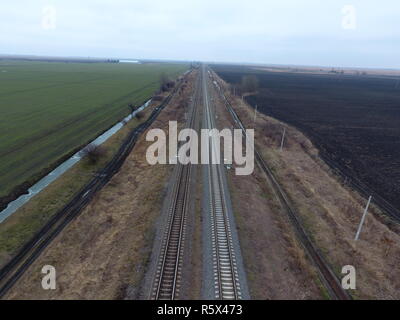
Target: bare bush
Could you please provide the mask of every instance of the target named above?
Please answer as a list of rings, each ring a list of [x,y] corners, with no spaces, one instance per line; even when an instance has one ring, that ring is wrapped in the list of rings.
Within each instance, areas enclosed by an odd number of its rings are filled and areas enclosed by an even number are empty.
[[[80,152],[80,156],[83,158],[87,159],[90,164],[95,164],[102,158],[106,155],[106,149],[102,146],[97,145],[93,143],[91,143],[85,148]]]
[[[281,125],[274,123],[270,123],[262,127],[262,135],[268,140],[270,144],[277,146],[280,144],[283,132],[283,128]]]
[[[142,111],[140,111],[136,113],[135,116],[138,120],[142,119],[144,116],[144,112]]]
[[[175,81],[171,80],[167,83],[167,88],[170,89],[174,87],[175,87]]]
[[[162,72],[160,76],[160,80],[161,88],[164,84],[165,86],[170,80],[168,76],[164,71],[163,74]]]
[[[230,86],[230,90],[231,92],[235,97],[235,95],[239,95],[239,96],[243,93],[242,91],[242,87],[241,85],[233,84]]]

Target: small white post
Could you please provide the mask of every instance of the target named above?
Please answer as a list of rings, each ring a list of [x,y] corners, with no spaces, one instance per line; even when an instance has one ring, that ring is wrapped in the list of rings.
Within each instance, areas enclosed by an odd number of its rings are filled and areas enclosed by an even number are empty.
[[[286,128],[285,127],[283,133],[280,147],[280,151],[282,151],[283,150],[283,146],[285,137]]]
[[[359,238],[360,233],[365,220],[365,218],[367,214],[370,203],[372,199],[372,196],[370,196],[364,211],[361,221],[359,226],[354,240],[357,241]]]
[[[256,104],[255,108],[254,121],[254,126],[255,124],[256,119],[257,111],[258,106]]]

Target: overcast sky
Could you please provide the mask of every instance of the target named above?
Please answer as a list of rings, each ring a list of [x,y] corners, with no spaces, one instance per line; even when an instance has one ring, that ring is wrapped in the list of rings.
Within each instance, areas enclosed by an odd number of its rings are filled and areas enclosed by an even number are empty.
[[[68,56],[164,59],[287,64],[400,68],[400,0],[239,0],[143,0],[18,0],[12,1],[2,0],[0,7],[0,54],[24,54]]]

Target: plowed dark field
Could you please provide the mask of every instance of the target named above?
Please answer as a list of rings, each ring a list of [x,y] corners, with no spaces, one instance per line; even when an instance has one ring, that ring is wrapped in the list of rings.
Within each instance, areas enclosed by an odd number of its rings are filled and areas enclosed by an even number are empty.
[[[239,84],[243,76],[249,74],[255,74],[259,81],[260,88],[257,94],[245,98],[253,106],[257,105],[259,111],[295,126],[308,136],[320,150],[321,154],[327,157],[340,167],[347,175],[359,180],[398,209],[400,209],[400,81],[398,77],[390,76],[351,75],[341,74],[312,74],[265,71],[250,67],[236,66],[225,66],[219,65],[212,68],[226,81],[233,84]]]

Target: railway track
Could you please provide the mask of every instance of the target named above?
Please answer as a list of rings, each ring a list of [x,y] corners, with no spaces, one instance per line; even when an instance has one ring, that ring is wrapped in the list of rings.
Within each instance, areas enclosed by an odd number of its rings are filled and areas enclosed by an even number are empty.
[[[119,150],[108,164],[84,187],[76,194],[72,200],[68,203],[51,218],[18,252],[7,264],[0,269],[0,298],[4,296],[13,286],[24,273],[48,246],[52,241],[87,205],[98,191],[102,189],[113,176],[118,172],[125,160],[132,150],[141,134],[151,125],[160,113],[169,103],[179,88],[180,83],[169,96],[157,107],[153,111],[147,120],[134,129],[124,141]]]
[[[165,230],[163,236],[162,242],[158,256],[157,265],[149,298],[153,300],[173,300],[179,298],[180,289],[185,248],[186,220],[190,209],[190,197],[192,164],[183,165],[179,161],[175,168],[171,196],[168,206],[168,216]],[[197,106],[199,99],[199,86],[196,85],[193,102],[192,102],[186,126],[188,128],[196,129]]]
[[[311,241],[298,218],[298,215],[290,202],[285,192],[275,177],[272,171],[264,160],[259,152],[255,148],[255,158],[257,163],[268,179],[274,191],[282,206],[287,213],[289,218],[293,225],[298,237],[308,256],[318,270],[321,280],[332,299],[341,300],[352,300],[351,296],[343,289],[339,280],[336,276],[315,245]],[[215,82],[217,91],[219,92],[224,102],[227,109],[235,123],[242,131],[243,136],[246,138],[246,130],[242,122],[230,103],[220,88],[222,87]]]
[[[218,153],[216,146],[219,141],[214,139],[216,137],[210,137],[209,149],[210,163],[207,167],[209,198],[209,206],[211,225],[211,234],[214,286],[215,299],[228,300],[236,300],[242,298],[241,286],[238,273],[237,262],[233,240],[230,220],[228,212],[227,199],[222,178],[223,165],[219,164],[212,164],[213,154]],[[211,129],[215,128],[214,114],[209,101],[206,70],[203,68],[202,78],[204,94],[205,119],[204,123],[206,128]]]
[[[214,273],[215,291],[215,299],[227,299],[236,300],[242,298],[235,253],[232,240],[232,236],[229,218],[226,213],[227,208],[224,202],[224,198],[222,184],[220,174],[218,169],[218,165],[210,165],[209,172],[209,181],[211,217],[212,231],[211,230],[212,242],[212,249]]]

